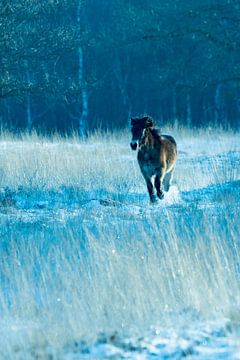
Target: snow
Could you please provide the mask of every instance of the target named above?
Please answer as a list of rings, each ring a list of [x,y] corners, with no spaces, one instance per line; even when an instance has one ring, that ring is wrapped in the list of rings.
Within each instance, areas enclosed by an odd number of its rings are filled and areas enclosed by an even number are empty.
[[[240,265],[239,221],[240,199],[240,147],[238,135],[221,133],[213,139],[211,133],[200,133],[199,136],[183,135],[178,141],[179,157],[173,185],[163,200],[150,205],[145,184],[137,165],[136,153],[130,151],[128,138],[102,140],[97,138],[83,144],[76,141],[48,142],[40,139],[0,140],[0,247],[2,256],[0,263],[0,341],[3,345],[0,354],[0,358],[33,359],[39,358],[68,359],[179,359],[185,357],[192,359],[240,359],[239,326],[240,283],[239,278]]]

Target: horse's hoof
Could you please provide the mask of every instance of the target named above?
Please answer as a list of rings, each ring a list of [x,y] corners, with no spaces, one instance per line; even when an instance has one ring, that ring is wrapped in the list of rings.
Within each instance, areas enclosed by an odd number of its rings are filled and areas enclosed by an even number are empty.
[[[162,200],[164,197],[164,193],[162,192],[157,194],[159,199]]]
[[[150,203],[153,204],[157,203],[158,200],[157,200],[156,196],[151,196],[150,199]]]

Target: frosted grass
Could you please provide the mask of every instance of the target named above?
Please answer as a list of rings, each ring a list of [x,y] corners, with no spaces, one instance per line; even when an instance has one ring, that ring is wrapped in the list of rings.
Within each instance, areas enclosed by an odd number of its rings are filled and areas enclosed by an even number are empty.
[[[0,338],[1,344],[0,357],[5,358],[63,358],[74,351],[84,357],[84,345],[103,343],[100,337],[106,337],[110,347],[116,342],[116,331],[120,339],[140,338],[157,331],[170,340],[168,330],[180,334],[191,325],[201,339],[201,324],[221,323],[225,336],[237,347],[235,337],[239,330],[240,299],[239,264],[240,245],[239,232],[239,182],[240,176],[238,135],[220,132],[209,144],[212,134],[206,131],[191,133],[182,130],[179,134],[179,157],[174,186],[164,201],[153,207],[149,205],[144,182],[139,172],[136,160],[136,153],[130,151],[127,133],[101,135],[97,134],[82,143],[75,137],[68,139],[57,138],[47,139],[35,135],[15,139],[5,133],[0,142],[0,162],[2,198],[0,221],[1,250],[0,273],[1,280],[0,295]],[[106,353],[100,356],[100,348],[96,345],[96,354],[90,352],[88,359],[107,358]],[[204,341],[197,340],[194,349],[201,343],[204,349]],[[123,357],[124,353],[114,355],[116,359]],[[12,200],[7,204],[6,195]],[[118,346],[122,349],[126,349],[125,345]]]
[[[126,132],[115,134],[105,134],[97,133],[82,143],[74,136],[70,138],[61,138],[57,136],[50,138],[44,138],[35,134],[31,135],[22,135],[17,138],[12,138],[10,134],[2,134],[0,158],[0,186],[14,188],[21,186],[42,188],[49,189],[63,186],[76,187],[85,191],[104,189],[109,192],[124,192],[139,188],[143,184],[136,160],[136,153],[129,151],[130,134]],[[203,187],[216,182],[217,177],[218,182],[229,181],[239,177],[239,163],[228,157],[228,153],[239,151],[239,135],[219,131],[215,134],[210,130],[204,132],[200,130],[194,133],[186,130],[179,133],[171,129],[165,129],[176,137],[180,154],[179,159],[179,165],[176,171],[176,180],[179,188],[184,189]],[[221,171],[217,171],[219,159],[215,155],[224,155],[226,160],[221,165]],[[191,159],[183,171],[181,165],[189,158]],[[206,165],[210,162],[210,169]]]

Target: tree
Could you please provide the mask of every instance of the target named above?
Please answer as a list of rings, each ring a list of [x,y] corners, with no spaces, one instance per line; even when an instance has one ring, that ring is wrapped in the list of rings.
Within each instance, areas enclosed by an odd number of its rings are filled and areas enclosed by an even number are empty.
[[[114,0],[49,0],[42,2],[35,0],[3,0],[0,5],[0,109],[3,123],[13,123],[17,127],[36,127],[50,131],[58,130],[63,132],[75,129],[79,132],[80,136],[100,126],[104,128],[121,128],[126,126],[130,116],[148,112],[162,123],[168,123],[192,126],[206,126],[212,124],[239,128],[240,102],[240,63],[239,59],[240,29],[240,6],[236,0],[190,0],[186,1],[170,0]]]

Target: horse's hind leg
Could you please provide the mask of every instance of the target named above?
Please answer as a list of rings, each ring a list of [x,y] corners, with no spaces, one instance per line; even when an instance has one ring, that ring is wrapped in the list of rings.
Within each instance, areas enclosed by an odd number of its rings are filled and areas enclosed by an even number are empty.
[[[174,169],[169,172],[165,174],[163,182],[164,186],[164,190],[167,192],[169,191],[173,175],[173,173]]]
[[[163,179],[164,176],[162,171],[161,173],[156,175],[155,180],[155,187],[157,191],[157,196],[160,198],[158,199],[163,199],[164,195],[162,187]]]

